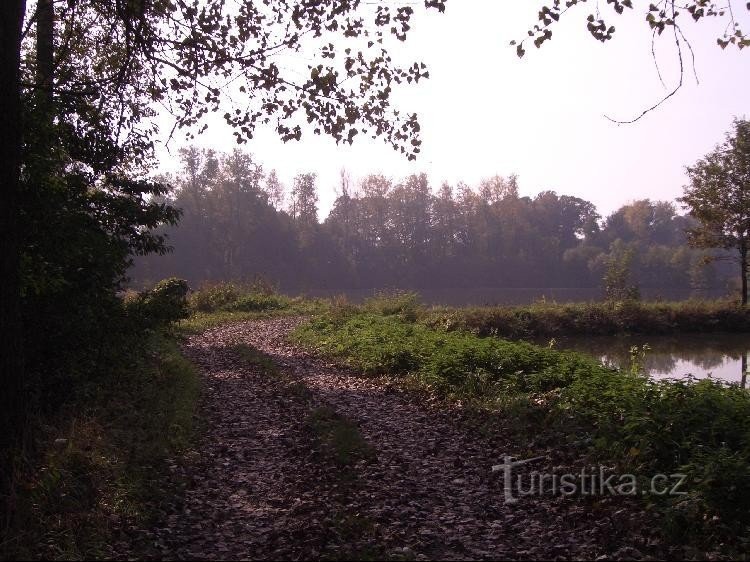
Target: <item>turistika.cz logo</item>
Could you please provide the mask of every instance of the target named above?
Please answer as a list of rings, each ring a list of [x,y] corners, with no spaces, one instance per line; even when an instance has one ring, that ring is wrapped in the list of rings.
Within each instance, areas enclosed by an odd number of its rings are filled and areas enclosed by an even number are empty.
[[[634,496],[638,495],[675,496],[687,494],[682,489],[686,478],[685,474],[657,474],[645,479],[632,474],[615,474],[605,467],[587,467],[576,473],[540,472],[542,471],[518,472],[518,467],[541,460],[547,457],[538,457],[522,460],[516,460],[511,456],[503,456],[504,463],[492,466],[492,472],[502,472],[504,483],[504,502],[510,504],[517,503],[521,497],[553,495],[551,496]]]

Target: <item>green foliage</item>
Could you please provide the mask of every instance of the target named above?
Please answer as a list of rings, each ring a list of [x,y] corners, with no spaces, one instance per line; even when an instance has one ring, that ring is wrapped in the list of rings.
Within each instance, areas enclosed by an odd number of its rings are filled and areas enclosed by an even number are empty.
[[[479,338],[467,332],[440,332],[421,324],[403,320],[393,314],[387,315],[365,312],[353,315],[343,323],[335,321],[329,316],[318,317],[296,332],[300,341],[314,346],[323,353],[343,357],[353,365],[371,374],[415,374],[444,394],[479,396],[471,386],[493,387],[498,394],[510,389],[516,391],[545,391],[550,389],[550,377],[556,380],[565,380],[585,366],[593,367],[597,364],[581,355],[551,350],[523,342]],[[551,373],[553,366],[558,373]]]
[[[685,187],[685,193],[681,201],[688,207],[691,216],[698,220],[698,225],[688,231],[690,244],[701,248],[715,248],[732,249],[736,251],[735,259],[740,264],[740,274],[743,285],[742,304],[747,304],[748,249],[750,251],[750,233],[747,228],[750,218],[750,121],[735,119],[732,132],[727,135],[726,141],[692,166],[686,168],[691,183]]]
[[[210,307],[208,311],[199,311],[194,309],[189,318],[181,321],[177,327],[181,333],[198,333],[211,328],[229,323],[274,316],[306,315],[319,314],[330,310],[330,302],[324,299],[310,299],[299,297],[290,298],[284,295],[275,295],[265,296],[256,294],[239,296],[233,301],[218,307]],[[205,296],[198,296],[199,302],[203,300]],[[247,299],[247,309],[242,303]],[[241,308],[236,306],[239,301]]]
[[[136,306],[130,301],[126,307],[118,295],[126,281],[126,273],[134,255],[163,254],[168,250],[165,235],[154,232],[159,226],[176,223],[181,213],[163,201],[169,187],[144,179],[136,158],[125,160],[125,152],[112,141],[110,131],[95,134],[96,141],[89,146],[84,138],[88,132],[84,117],[76,112],[91,108],[91,101],[83,96],[62,109],[55,119],[50,118],[35,93],[27,93],[22,100],[26,127],[22,155],[20,213],[23,224],[20,254],[21,301],[23,316],[28,396],[17,401],[26,404],[28,413],[51,412],[70,398],[86,380],[103,376],[102,372],[128,357],[130,348],[141,346],[139,330],[143,327],[161,325],[173,318],[177,310],[166,305],[172,286],[162,287],[160,294],[148,295]],[[152,313],[164,316],[151,318]]]
[[[652,380],[640,375],[613,371],[595,371],[585,378],[579,378],[562,391],[558,408],[562,419],[574,420],[577,434],[590,436],[601,454],[607,458],[616,458],[627,468],[644,475],[681,473],[687,475],[684,491],[689,495],[667,498],[668,522],[674,523],[675,516],[687,523],[687,512],[692,510],[688,527],[682,529],[682,535],[699,532],[707,537],[713,531],[704,525],[715,516],[723,535],[730,532],[749,533],[750,517],[745,509],[750,493],[747,475],[750,470],[750,396],[745,389],[708,379]]]
[[[284,310],[297,303],[288,297],[276,293],[274,287],[266,283],[257,281],[246,288],[233,283],[222,283],[205,285],[190,295],[189,300],[189,306],[195,312],[203,312],[210,313],[222,311],[231,312],[262,312]]]
[[[205,285],[190,294],[189,301],[190,308],[194,311],[205,312],[213,312],[227,305],[235,302],[239,297],[239,290],[233,283],[218,283]]]
[[[644,373],[645,360],[650,348],[648,344],[645,344],[641,346],[632,346],[629,351],[630,357],[630,368],[631,374],[635,375]]]
[[[638,300],[640,296],[638,287],[634,285],[629,285],[630,269],[634,253],[632,248],[628,248],[618,255],[615,255],[608,258],[605,274],[603,280],[606,298],[615,302],[631,300]]]
[[[465,330],[481,336],[497,336],[515,338],[550,337],[564,335],[591,335],[687,333],[692,332],[750,332],[750,314],[735,302],[694,300],[679,302],[645,302],[628,300],[623,302],[601,302],[558,304],[547,302],[539,302],[526,306],[471,307],[457,309],[445,308],[433,308],[425,313],[422,320],[428,326],[446,331]]]
[[[146,319],[164,326],[188,317],[189,311],[187,304],[187,296],[189,289],[186,281],[175,278],[170,278],[159,282],[149,291],[141,295],[140,302],[141,313]]]
[[[290,299],[282,295],[268,295],[255,293],[257,294],[244,295],[225,307],[226,310],[249,312],[256,312],[287,309],[290,305]]]
[[[393,292],[380,292],[365,301],[362,308],[366,311],[385,316],[394,315],[404,320],[413,321],[417,319],[423,308],[421,304],[419,295],[415,292],[399,291]]]
[[[657,473],[686,473],[689,501],[683,498],[653,499],[666,514],[664,520],[671,524],[691,512],[691,528],[702,530],[704,539],[712,532],[703,522],[720,520],[720,533],[747,532],[750,517],[745,508],[750,488],[746,476],[750,468],[750,395],[743,389],[711,380],[652,380],[641,374],[637,364],[644,350],[637,350],[635,365],[631,372],[608,368],[581,354],[493,338],[481,338],[469,332],[437,330],[424,324],[405,321],[388,309],[389,315],[367,311],[351,314],[346,318],[317,317],[297,330],[295,338],[327,355],[338,357],[368,373],[405,376],[436,393],[518,418],[520,434],[552,433],[556,440],[591,441],[595,455],[645,478]]]

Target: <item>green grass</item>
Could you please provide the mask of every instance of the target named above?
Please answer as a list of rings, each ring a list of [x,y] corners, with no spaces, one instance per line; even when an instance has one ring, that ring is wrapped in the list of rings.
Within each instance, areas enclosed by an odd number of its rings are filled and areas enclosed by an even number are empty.
[[[116,369],[94,382],[45,430],[39,459],[21,482],[16,514],[12,527],[8,529],[0,552],[3,557],[71,559],[107,558],[119,553],[110,552],[115,532],[126,524],[141,528],[151,523],[160,497],[173,492],[164,488],[162,483],[170,462],[193,443],[196,432],[195,412],[200,389],[197,371],[180,353],[174,339],[157,334],[150,341],[146,355],[129,366]]]
[[[244,287],[230,283],[223,283],[204,287],[192,293],[187,300],[191,315],[177,324],[177,332],[184,334],[193,334],[230,323],[282,316],[314,315],[327,311],[330,307],[330,301],[323,299],[309,299],[301,297],[291,297],[279,294],[266,287],[262,291],[257,287]]]
[[[306,423],[323,455],[339,467],[349,467],[360,461],[370,461],[375,459],[376,455],[374,450],[364,439],[355,423],[339,414],[329,407],[323,406],[312,410],[307,418]]]
[[[750,392],[713,380],[654,381],[636,372],[611,369],[584,355],[495,338],[482,338],[468,331],[435,329],[419,321],[409,321],[401,311],[389,310],[387,315],[365,307],[317,317],[296,331],[295,339],[323,354],[333,356],[368,373],[397,376],[448,399],[457,399],[481,411],[511,418],[521,443],[535,435],[559,446],[568,443],[591,443],[590,456],[646,478],[659,473],[668,474],[687,473],[686,496],[647,499],[660,511],[673,540],[713,541],[720,536],[734,544],[750,538],[750,478]]]
[[[195,312],[188,318],[177,323],[176,328],[177,333],[185,335],[200,333],[209,329],[232,323],[276,317],[287,316],[307,316],[321,313],[328,308],[324,301],[302,301],[289,308],[258,312],[223,310],[211,312]]]
[[[229,349],[238,356],[245,362],[250,365],[258,367],[267,374],[275,376],[281,375],[277,366],[276,366],[271,357],[257,349],[245,343],[240,343],[231,346]]]

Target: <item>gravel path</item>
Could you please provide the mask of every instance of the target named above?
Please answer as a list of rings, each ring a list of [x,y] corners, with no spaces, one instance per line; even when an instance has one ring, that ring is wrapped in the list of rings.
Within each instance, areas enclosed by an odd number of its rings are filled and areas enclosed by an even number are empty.
[[[226,325],[189,338],[183,351],[204,373],[204,393],[200,410],[207,426],[201,448],[175,468],[175,478],[188,482],[184,496],[165,508],[164,522],[144,538],[154,556],[176,558],[240,559],[375,558],[412,559],[637,559],[654,548],[641,544],[645,520],[621,498],[530,497],[508,506],[503,501],[503,479],[490,471],[507,454],[514,454],[513,444],[498,434],[489,438],[462,421],[460,411],[422,402],[386,380],[363,377],[291,345],[286,338],[301,319],[283,318]],[[316,450],[307,421],[312,410],[324,404],[355,423],[363,437],[374,448],[377,459],[343,469],[325,460]],[[240,358],[230,348],[239,343],[252,345],[271,357],[280,371],[274,376]],[[542,460],[537,471],[557,460]],[[310,392],[297,392],[303,384]]]

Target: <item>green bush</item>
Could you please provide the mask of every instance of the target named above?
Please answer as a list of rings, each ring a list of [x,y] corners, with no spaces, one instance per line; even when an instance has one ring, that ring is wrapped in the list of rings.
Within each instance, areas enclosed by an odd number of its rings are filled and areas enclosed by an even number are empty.
[[[240,297],[240,290],[232,283],[216,283],[201,286],[198,290],[191,293],[188,299],[189,305],[192,310],[202,312],[213,312],[225,306],[235,302]]]
[[[189,316],[190,312],[187,301],[188,286],[186,281],[175,278],[171,278],[160,281],[150,290],[138,293],[131,291],[126,292],[121,299],[121,307],[126,321],[124,323],[133,335],[149,330],[166,329],[172,324]]]
[[[187,298],[189,287],[185,280],[174,278],[169,278],[161,281],[155,285],[153,289],[141,295],[141,301],[142,313],[148,318],[159,324],[165,325],[189,317]]]
[[[288,309],[294,301],[288,297],[278,294],[275,289],[270,283],[261,280],[257,280],[245,288],[232,283],[223,283],[206,285],[191,294],[189,298],[189,306],[193,311],[210,313],[219,311],[234,312],[259,312]]]

